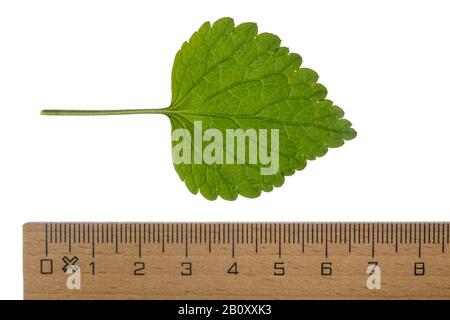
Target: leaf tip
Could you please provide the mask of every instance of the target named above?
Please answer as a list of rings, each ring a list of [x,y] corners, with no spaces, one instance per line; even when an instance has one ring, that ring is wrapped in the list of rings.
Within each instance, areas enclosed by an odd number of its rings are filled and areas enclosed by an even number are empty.
[[[357,137],[357,131],[351,127],[347,129],[345,133],[345,140],[352,140]]]

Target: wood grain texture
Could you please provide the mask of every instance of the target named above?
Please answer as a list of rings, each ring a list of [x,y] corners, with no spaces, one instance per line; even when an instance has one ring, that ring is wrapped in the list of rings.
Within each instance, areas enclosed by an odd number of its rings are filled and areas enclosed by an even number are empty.
[[[212,224],[190,223],[32,223],[24,225],[24,299],[450,299],[449,223],[218,223]],[[80,270],[81,289],[67,289],[66,282],[69,276],[62,268],[70,261],[75,261]],[[369,290],[367,286],[368,267],[376,262],[381,274],[381,288]]]

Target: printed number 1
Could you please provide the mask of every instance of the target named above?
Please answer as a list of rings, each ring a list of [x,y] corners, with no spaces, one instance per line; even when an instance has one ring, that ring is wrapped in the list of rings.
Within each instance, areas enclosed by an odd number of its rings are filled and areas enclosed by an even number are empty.
[[[91,274],[94,275],[95,275],[95,262],[91,262],[89,265],[91,266]]]

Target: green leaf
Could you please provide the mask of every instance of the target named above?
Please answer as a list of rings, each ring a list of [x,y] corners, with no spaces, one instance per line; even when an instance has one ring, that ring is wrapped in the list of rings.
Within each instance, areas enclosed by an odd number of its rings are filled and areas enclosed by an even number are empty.
[[[92,111],[88,110],[43,110],[42,114],[81,115],[110,114],[161,113],[169,116],[173,133],[182,128],[190,135],[172,142],[174,150],[180,146],[180,141],[191,142],[190,151],[181,153],[189,163],[174,163],[175,169],[190,191],[195,194],[199,192],[206,198],[212,200],[219,196],[227,200],[234,200],[239,195],[255,199],[264,191],[268,192],[284,183],[284,177],[292,175],[306,166],[307,161],[325,155],[328,149],[342,146],[344,141],[354,139],[356,134],[349,121],[343,118],[345,112],[326,98],[327,89],[317,82],[319,76],[312,69],[300,68],[302,60],[298,54],[289,52],[288,48],[280,46],[280,39],[275,35],[268,33],[259,33],[255,23],[245,23],[235,26],[232,18],[223,18],[212,24],[206,22],[182,46],[176,55],[172,72],[172,100],[169,108],[161,109]],[[262,174],[262,169],[268,166],[259,159],[250,164],[250,150],[245,156],[245,164],[238,163],[238,154],[229,156],[234,160],[233,164],[221,163],[195,163],[195,157],[207,149],[211,141],[200,141],[201,149],[195,148],[192,141],[195,137],[194,124],[201,121],[202,133],[214,128],[225,137],[228,129],[277,130],[279,144],[275,147],[270,144],[275,139],[269,137],[269,141],[258,145],[255,140],[261,136],[248,136],[245,145],[249,148],[252,142],[259,146],[264,146],[279,154],[278,170],[272,174]],[[212,155],[225,158],[231,151],[224,146],[221,150],[215,149]]]
[[[258,197],[262,191],[268,191],[283,184],[284,177],[304,168],[307,162],[325,154],[330,147],[337,147],[357,135],[349,121],[342,119],[343,111],[329,100],[325,99],[327,92],[325,87],[317,83],[318,75],[310,69],[300,68],[301,60],[300,56],[280,46],[280,39],[275,35],[267,33],[258,33],[256,23],[244,23],[235,27],[232,18],[223,18],[211,25],[207,22],[202,25],[182,47],[176,55],[172,73],[172,102],[169,108],[172,128],[187,128],[193,134],[193,122],[199,120],[210,128],[216,128],[222,131],[228,128],[251,128],[280,129],[280,169],[276,175],[260,175],[260,164],[253,165],[225,164],[218,165],[196,164],[175,164],[176,171],[192,193],[199,192],[208,199],[214,199],[219,196],[228,200],[234,200],[239,194],[251,198]]]

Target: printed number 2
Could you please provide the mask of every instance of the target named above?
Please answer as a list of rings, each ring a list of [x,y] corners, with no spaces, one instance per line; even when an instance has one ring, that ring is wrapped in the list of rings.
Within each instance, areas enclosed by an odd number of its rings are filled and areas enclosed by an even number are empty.
[[[145,275],[145,263],[143,262],[135,262],[134,265],[136,268],[134,270],[134,275],[137,276],[141,276]]]

